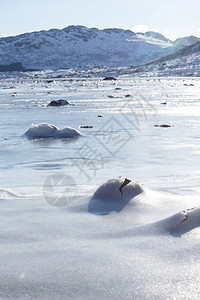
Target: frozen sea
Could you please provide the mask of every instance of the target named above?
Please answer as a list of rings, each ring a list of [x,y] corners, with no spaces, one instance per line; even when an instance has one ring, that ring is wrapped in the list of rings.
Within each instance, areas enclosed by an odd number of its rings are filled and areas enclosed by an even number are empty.
[[[200,210],[199,205],[200,183],[200,170],[199,166],[200,152],[200,80],[194,77],[134,77],[130,75],[122,75],[107,81],[91,74],[71,76],[63,71],[51,72],[16,73],[0,74],[0,209],[0,258],[0,299],[7,299],[199,299],[200,287]],[[71,126],[82,134],[72,138],[47,137],[41,138],[29,138],[25,134],[32,124],[51,124],[60,129]],[[71,105],[56,107],[47,106],[52,100],[67,99]],[[121,188],[126,177],[131,181]]]

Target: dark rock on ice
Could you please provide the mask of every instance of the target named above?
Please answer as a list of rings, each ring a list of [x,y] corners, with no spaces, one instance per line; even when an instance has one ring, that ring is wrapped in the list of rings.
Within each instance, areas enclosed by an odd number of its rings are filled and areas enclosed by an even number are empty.
[[[173,127],[173,125],[163,124],[159,125],[154,125],[154,127],[159,127],[166,128]]]
[[[50,102],[47,106],[62,106],[71,105],[71,103],[69,101],[62,99],[58,100],[54,100]]]
[[[106,77],[102,80],[107,81],[112,80],[116,81],[117,79],[114,77],[108,77],[110,76]]]
[[[82,126],[79,127],[81,128],[93,128],[93,126],[86,125],[82,125]]]
[[[194,84],[184,84],[184,86],[194,86]]]

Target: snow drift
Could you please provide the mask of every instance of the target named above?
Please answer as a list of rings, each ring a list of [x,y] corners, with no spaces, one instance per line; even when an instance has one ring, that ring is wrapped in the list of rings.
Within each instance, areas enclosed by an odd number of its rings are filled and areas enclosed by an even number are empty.
[[[55,126],[50,124],[44,123],[40,123],[42,124],[31,124],[30,128],[26,131],[25,136],[31,139],[36,138],[73,138],[82,135],[79,131],[75,129],[70,127],[66,127],[62,129],[59,129]]]
[[[200,226],[200,208],[191,208],[193,209],[188,209],[184,211],[181,211],[171,216],[164,219],[153,224],[153,227],[157,228],[160,232],[170,234],[174,236],[180,236],[185,233],[191,231],[191,230]]]
[[[126,178],[117,178],[115,179],[111,179],[106,182],[99,187],[93,195],[89,203],[88,208],[88,212],[95,214],[108,214],[113,211],[120,212],[129,202],[129,201],[145,191],[144,190],[143,187],[139,184],[132,181]]]

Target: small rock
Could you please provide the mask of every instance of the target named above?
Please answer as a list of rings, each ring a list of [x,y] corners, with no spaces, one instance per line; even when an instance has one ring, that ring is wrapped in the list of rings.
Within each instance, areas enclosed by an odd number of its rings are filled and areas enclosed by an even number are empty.
[[[50,102],[47,106],[60,106],[71,105],[71,103],[70,102],[66,100],[61,99],[59,100],[54,100]]]
[[[112,80],[116,81],[117,79],[113,77],[107,76],[109,77],[106,77],[102,80],[106,81],[108,80]]]
[[[154,125],[154,127],[159,127],[166,128],[173,127],[173,125],[163,124],[159,125]]]
[[[87,126],[83,125],[78,127],[83,128],[93,128],[93,126],[91,126],[85,125]]]
[[[194,86],[194,84],[184,84],[184,86]]]
[[[132,181],[126,178],[125,179],[122,185],[120,186],[119,190],[122,196],[123,196],[122,189],[124,187]]]

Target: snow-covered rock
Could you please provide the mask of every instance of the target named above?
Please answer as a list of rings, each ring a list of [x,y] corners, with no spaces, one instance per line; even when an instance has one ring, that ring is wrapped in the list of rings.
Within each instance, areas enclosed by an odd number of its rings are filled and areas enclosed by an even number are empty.
[[[90,213],[99,214],[108,214],[114,211],[118,212],[122,210],[132,199],[134,202],[134,198],[144,192],[144,188],[140,184],[136,183],[129,179],[125,178],[114,178],[116,179],[111,179],[101,185],[96,191],[91,199],[89,204],[88,209]],[[136,205],[135,201],[132,206]]]
[[[95,198],[108,200],[106,201],[122,201],[129,200],[133,198],[144,191],[144,189],[141,185],[130,180],[125,178],[117,178],[115,179],[111,179],[101,185],[96,191],[93,196]],[[125,183],[126,183],[123,187],[121,186]]]
[[[40,124],[32,124],[28,130],[26,131],[25,136],[31,139],[46,138],[72,138],[80,136],[82,134],[77,130],[75,129],[70,127],[66,127],[62,129],[59,129],[55,126],[50,124],[42,123]]]

